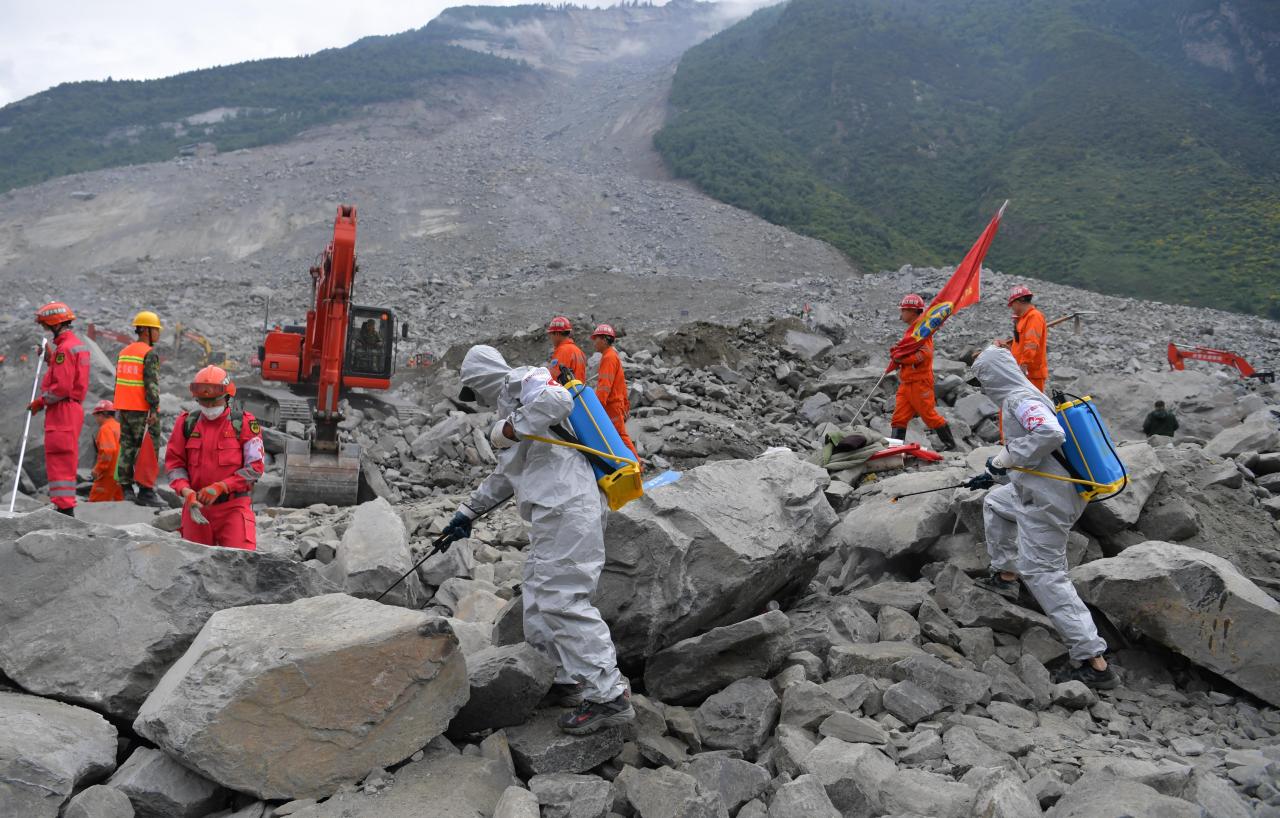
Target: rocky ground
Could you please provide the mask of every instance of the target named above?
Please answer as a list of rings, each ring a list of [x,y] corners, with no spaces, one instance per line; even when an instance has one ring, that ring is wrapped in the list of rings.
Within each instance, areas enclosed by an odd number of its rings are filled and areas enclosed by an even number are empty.
[[[399,356],[430,351],[433,365],[399,373],[394,394],[419,412],[349,411],[345,430],[365,451],[371,500],[355,508],[279,508],[280,454],[290,429],[267,430],[270,466],[256,493],[258,553],[196,547],[176,537],[177,512],[83,503],[73,521],[44,507],[38,427],[16,517],[0,519],[0,814],[40,816],[576,817],[1023,816],[1278,816],[1280,804],[1280,389],[1201,362],[1170,373],[1163,354],[1169,339],[1235,350],[1263,369],[1280,358],[1280,326],[1259,319],[1099,295],[988,271],[983,303],[956,316],[938,338],[938,398],[964,445],[939,464],[889,462],[883,471],[828,471],[811,462],[827,424],[888,432],[893,378],[854,416],[884,368],[902,292],[936,293],[950,271],[915,267],[863,276],[824,245],[762,223],[665,178],[649,147],[674,58],[699,32],[642,38],[649,48],[565,49],[536,53],[540,38],[514,40],[541,69],[516,88],[448,87],[422,105],[392,106],[285,145],[223,156],[91,174],[14,192],[0,226],[0,271],[15,293],[0,313],[0,479],[10,486],[30,372],[17,359],[35,338],[28,314],[44,298],[68,298],[87,321],[118,329],[142,306],[197,327],[243,364],[256,344],[268,295],[277,315],[304,308],[303,277],[338,200],[360,205],[361,302],[393,304],[413,329]],[[541,324],[552,314],[618,323],[634,413],[629,427],[653,473],[675,468],[682,478],[611,514],[598,604],[609,621],[638,715],[634,728],[569,739],[540,704],[553,670],[524,642],[518,603],[527,527],[506,507],[477,524],[474,536],[411,570],[466,492],[492,467],[487,414],[457,399],[457,366],[468,343],[490,341],[519,364],[546,360]],[[1050,333],[1051,386],[1095,397],[1131,475],[1124,495],[1090,507],[1071,539],[1072,580],[1095,612],[1124,684],[1111,692],[1049,681],[1066,652],[1031,599],[1014,604],[973,584],[986,569],[979,490],[953,489],[892,502],[895,495],[959,482],[979,470],[999,432],[962,359],[1009,326],[1001,294],[1025,281],[1049,316],[1088,313]],[[200,354],[165,349],[163,417],[172,425]],[[1183,424],[1175,438],[1144,437],[1140,423],[1156,398],[1170,403]],[[93,397],[108,396],[117,344],[104,337],[94,356]],[[577,21],[570,41],[616,36]],[[915,424],[908,439],[937,443]]]

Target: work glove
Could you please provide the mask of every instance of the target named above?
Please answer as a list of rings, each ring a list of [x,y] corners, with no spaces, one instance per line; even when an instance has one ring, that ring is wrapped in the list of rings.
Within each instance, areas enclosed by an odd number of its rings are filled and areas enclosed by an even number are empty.
[[[995,485],[995,479],[991,474],[983,473],[969,479],[965,485],[968,489],[977,490],[989,489]]]
[[[509,418],[504,418],[497,421],[491,429],[489,436],[490,443],[496,449],[504,449],[512,447],[516,445],[517,441],[507,436],[505,431],[510,422]]]
[[[1003,449],[994,456],[987,459],[986,464],[986,472],[993,477],[998,477],[1005,476],[1008,472],[1007,451]]]
[[[226,483],[219,481],[203,488],[196,493],[196,501],[201,505],[207,505],[211,504],[221,496],[229,492]]]
[[[198,493],[190,487],[186,487],[182,491],[183,506],[189,515],[192,521],[199,525],[208,525],[208,520],[201,511],[201,507],[198,497]]]
[[[455,514],[448,525],[443,529],[442,534],[447,537],[442,546],[442,550],[447,549],[449,545],[456,541],[469,538],[472,532],[472,517],[468,515],[466,511],[460,509]]]
[[[30,402],[27,408],[32,415],[37,414],[45,408],[46,404],[43,397],[37,397],[36,399]]]

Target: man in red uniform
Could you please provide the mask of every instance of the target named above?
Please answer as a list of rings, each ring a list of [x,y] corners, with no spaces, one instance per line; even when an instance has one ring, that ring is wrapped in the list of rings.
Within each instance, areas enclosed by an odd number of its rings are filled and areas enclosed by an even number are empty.
[[[919,416],[928,428],[937,433],[944,451],[956,449],[955,440],[945,418],[937,411],[935,404],[935,389],[932,365],[934,352],[933,339],[931,335],[918,350],[903,357],[894,359],[899,369],[899,386],[896,396],[895,409],[891,419],[892,436],[905,441],[908,424],[915,417]],[[910,329],[926,308],[921,296],[909,293],[900,303],[900,318]]]
[[[51,302],[37,310],[36,321],[52,333],[53,341],[46,347],[45,354],[48,368],[43,378],[39,396],[29,404],[29,411],[35,414],[47,409],[45,420],[45,453],[49,495],[54,506],[63,514],[74,516],[79,442],[84,420],[82,404],[88,390],[90,366],[90,353],[88,348],[70,329],[75,314],[63,302]]]
[[[1014,330],[1012,339],[997,339],[995,344],[1011,351],[1024,374],[1038,390],[1044,393],[1047,380],[1047,328],[1045,316],[1032,304],[1033,292],[1025,286],[1017,285],[1011,291],[1007,301],[1014,318]]]
[[[184,539],[201,544],[256,550],[256,525],[251,503],[253,485],[264,472],[264,451],[260,425],[250,414],[229,407],[236,388],[226,371],[216,366],[207,366],[198,372],[189,388],[200,406],[198,413],[182,413],[178,418],[167,448],[165,464],[171,486],[184,500],[180,531]]]
[[[547,332],[552,344],[552,358],[547,367],[555,378],[559,379],[562,365],[572,373],[574,379],[586,383],[586,356],[571,338],[572,327],[568,317],[558,316],[549,321]]]
[[[89,502],[103,502],[120,501],[124,499],[123,490],[117,480],[116,475],[121,436],[121,426],[115,418],[115,408],[112,401],[102,400],[93,408],[93,415],[98,424],[98,430],[95,437],[95,445],[97,457],[92,473],[94,480],[89,496]]]
[[[629,415],[630,406],[626,380],[618,353],[614,348],[616,333],[610,324],[599,324],[590,337],[594,347],[601,355],[596,388],[597,397],[609,416],[622,440],[638,459],[638,451],[627,433],[625,422]]]

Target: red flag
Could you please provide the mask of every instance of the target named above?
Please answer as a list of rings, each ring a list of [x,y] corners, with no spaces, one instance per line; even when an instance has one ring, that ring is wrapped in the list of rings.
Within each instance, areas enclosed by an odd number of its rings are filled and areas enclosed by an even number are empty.
[[[895,359],[912,355],[930,338],[934,335],[954,312],[978,302],[981,294],[980,281],[981,264],[996,233],[1008,203],[1007,199],[974,244],[945,286],[941,289],[916,322],[890,350],[890,362],[885,372],[891,371],[898,366]]]

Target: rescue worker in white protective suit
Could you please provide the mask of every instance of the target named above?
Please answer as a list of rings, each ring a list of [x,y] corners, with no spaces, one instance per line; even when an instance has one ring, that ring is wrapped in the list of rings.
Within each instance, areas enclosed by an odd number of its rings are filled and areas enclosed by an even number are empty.
[[[1032,385],[1009,350],[993,346],[980,353],[971,368],[987,395],[1001,406],[1005,446],[987,462],[987,473],[971,482],[974,487],[990,487],[997,477],[1008,476],[1009,482],[994,487],[984,499],[985,538],[991,563],[991,576],[980,583],[1014,601],[1019,597],[1018,578],[1022,580],[1067,645],[1071,661],[1055,675],[1055,682],[1078,680],[1094,688],[1111,689],[1120,681],[1105,659],[1106,642],[1099,636],[1091,615],[1068,578],[1066,549],[1069,532],[1086,506],[1074,484],[1012,470],[1011,466],[1068,477],[1069,473],[1053,455],[1065,442],[1065,435],[1054,413],[1052,400]]]
[[[499,465],[460,507],[445,532],[457,538],[469,536],[473,519],[514,494],[521,517],[530,523],[530,547],[522,578],[525,640],[559,666],[550,697],[561,706],[577,708],[559,718],[560,727],[570,734],[585,734],[635,719],[623,677],[619,674],[611,632],[591,600],[605,562],[604,523],[607,510],[588,461],[578,450],[522,438],[526,436],[559,437],[551,428],[566,421],[573,407],[573,399],[545,367],[510,367],[495,348],[479,344],[468,351],[461,365],[462,399],[496,407],[498,419],[490,434]]]

